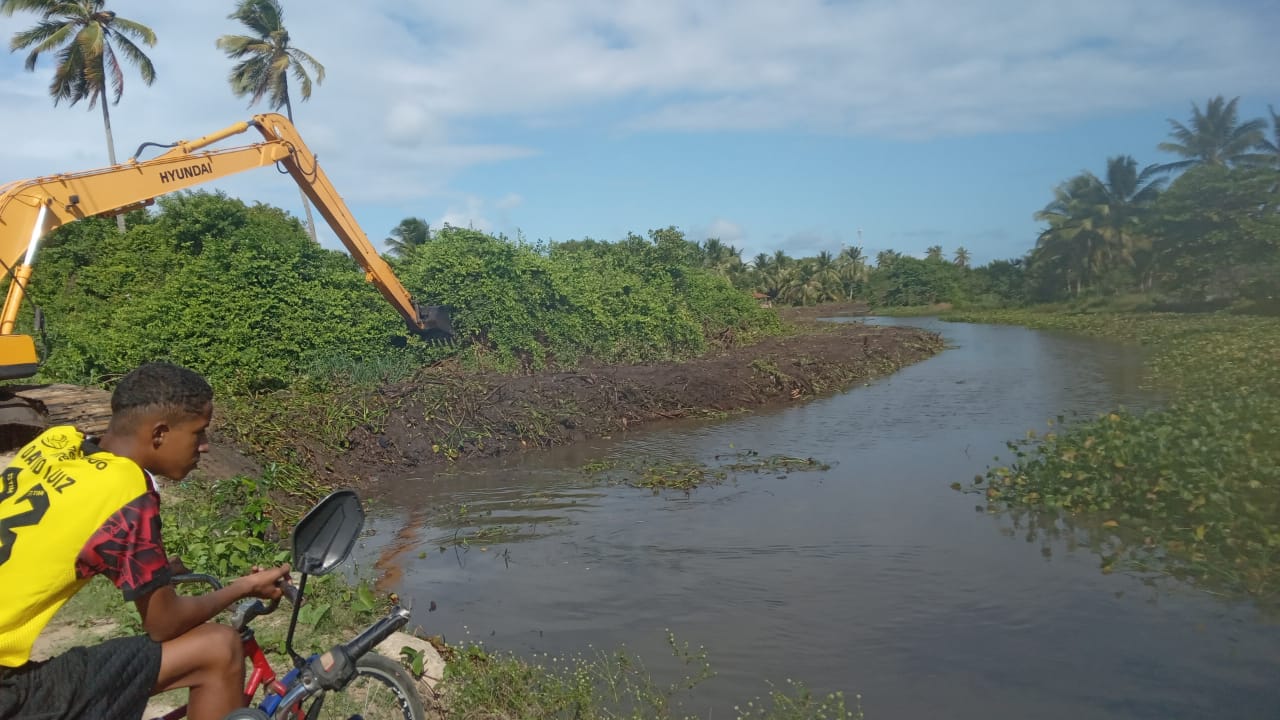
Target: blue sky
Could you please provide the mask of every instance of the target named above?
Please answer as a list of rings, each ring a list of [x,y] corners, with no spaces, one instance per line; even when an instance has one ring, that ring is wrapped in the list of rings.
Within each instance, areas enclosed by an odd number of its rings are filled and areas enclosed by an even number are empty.
[[[1143,163],[1168,160],[1155,147],[1167,135],[1167,118],[1187,119],[1192,101],[1239,96],[1244,117],[1262,116],[1269,103],[1280,106],[1280,2],[1271,0],[1204,2],[1196,0],[946,1],[940,0],[475,0],[467,2],[282,0],[294,43],[326,64],[327,79],[296,112],[297,125],[375,244],[408,215],[540,240],[607,239],[674,224],[695,240],[716,236],[752,254],[780,249],[800,256],[860,242],[869,255],[888,248],[919,255],[932,244],[968,247],[976,263],[1023,254],[1039,232],[1032,214],[1050,200],[1053,185],[1084,169],[1100,171],[1109,155],[1129,153]],[[131,73],[121,104],[112,108],[118,156],[124,160],[140,142],[193,138],[256,113],[226,89],[228,62],[213,45],[217,36],[239,30],[226,16],[233,3],[111,0],[107,7],[154,28],[160,41],[150,52],[160,77],[150,88]],[[52,66],[43,60],[34,74],[22,71],[22,55],[2,55],[0,76],[0,182],[106,165],[101,115],[82,106],[54,108],[46,93]],[[215,185],[233,195],[299,211],[296,191],[286,178],[261,170]],[[33,21],[22,15],[0,19],[0,36],[7,38]]]

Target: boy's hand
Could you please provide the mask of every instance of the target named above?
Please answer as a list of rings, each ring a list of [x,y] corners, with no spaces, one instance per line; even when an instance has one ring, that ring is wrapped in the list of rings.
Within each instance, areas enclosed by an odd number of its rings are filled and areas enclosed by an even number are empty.
[[[168,561],[172,574],[177,575],[187,574],[191,571],[187,568],[178,555],[173,555],[168,558]]]
[[[280,598],[282,594],[281,586],[288,582],[290,567],[287,563],[274,568],[262,569],[255,566],[252,574],[243,577],[236,581],[241,584],[242,596],[247,597],[255,597],[267,600],[274,600]]]

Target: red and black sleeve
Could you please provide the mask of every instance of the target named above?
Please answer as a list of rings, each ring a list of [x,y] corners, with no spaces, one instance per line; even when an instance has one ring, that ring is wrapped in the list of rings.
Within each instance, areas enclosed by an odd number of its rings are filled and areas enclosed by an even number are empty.
[[[102,524],[81,549],[76,562],[77,577],[82,579],[101,574],[107,576],[123,593],[125,600],[132,601],[170,582],[171,571],[162,542],[158,495],[148,491],[122,507]]]

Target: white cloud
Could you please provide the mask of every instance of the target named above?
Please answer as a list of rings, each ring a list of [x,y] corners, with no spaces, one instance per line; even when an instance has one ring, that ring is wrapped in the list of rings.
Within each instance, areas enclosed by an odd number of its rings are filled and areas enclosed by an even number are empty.
[[[622,131],[784,129],[895,138],[930,138],[977,133],[1032,130],[1165,102],[1273,91],[1280,48],[1273,36],[1280,19],[1266,4],[1185,0],[1078,0],[1070,3],[1011,0],[863,0],[855,3],[824,0],[616,0],[475,0],[468,2],[286,0],[287,22],[295,43],[326,64],[327,80],[294,109],[301,130],[342,194],[353,202],[401,208],[427,198],[448,201],[452,179],[464,168],[528,156],[540,151],[511,141],[486,120],[514,121],[532,126],[608,123]],[[232,97],[225,82],[230,62],[213,46],[216,36],[240,31],[226,16],[230,3],[112,1],[113,10],[155,28],[160,43],[150,52],[160,74],[153,88],[128,73],[124,101],[112,109],[119,157],[127,157],[141,140],[171,141],[200,135],[251,115],[243,100]],[[0,155],[8,179],[105,165],[100,113],[52,107],[45,91],[51,68],[44,60],[35,75],[22,72],[20,55],[0,57],[0,134],[9,139]],[[270,171],[217,184],[238,195],[294,208],[297,192]],[[0,36],[7,37],[33,20],[22,14],[0,20]],[[447,217],[471,216],[473,207],[466,202]],[[488,206],[505,211],[503,200],[491,199]]]
[[[442,129],[438,120],[430,115],[422,103],[402,101],[392,105],[385,122],[385,130],[388,141],[394,145],[412,148],[421,145],[424,140],[439,138],[442,134]]]
[[[524,199],[521,195],[514,193],[509,193],[498,200],[494,203],[497,209],[505,211],[514,209],[523,204]]]
[[[812,256],[824,251],[834,254],[839,253],[845,247],[850,244],[836,232],[811,228],[797,231],[788,234],[777,247],[794,257],[805,257]]]
[[[726,244],[741,247],[746,237],[744,229],[738,224],[723,218],[716,218],[704,229],[699,230],[687,239],[698,241],[709,238],[717,238]]]
[[[486,232],[493,228],[493,224],[486,216],[485,202],[482,198],[474,196],[468,196],[462,199],[461,206],[456,205],[450,206],[434,226],[438,227],[446,225],[473,229]]]

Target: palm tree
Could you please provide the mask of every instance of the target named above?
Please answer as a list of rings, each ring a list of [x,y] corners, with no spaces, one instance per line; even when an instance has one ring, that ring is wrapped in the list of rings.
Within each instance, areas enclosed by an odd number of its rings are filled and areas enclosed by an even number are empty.
[[[730,244],[726,248],[727,260],[730,266],[741,266],[744,264],[742,258],[742,249]]]
[[[877,268],[880,269],[886,268],[896,260],[902,256],[900,252],[893,250],[882,250],[877,253],[876,260]]]
[[[1268,105],[1268,109],[1272,124],[1272,138],[1268,138],[1264,135],[1260,141],[1258,147],[1266,155],[1268,163],[1280,169],[1280,114],[1277,114],[1273,106]]]
[[[955,250],[954,255],[954,264],[962,268],[967,268],[971,259],[969,251],[962,246]]]
[[[943,248],[939,245],[933,245],[926,249],[926,259],[941,261],[943,260]]]
[[[860,290],[868,278],[869,271],[863,249],[859,246],[843,248],[837,258],[838,269],[845,299],[853,299]]]
[[[404,218],[391,232],[384,242],[390,249],[391,254],[402,258],[412,254],[415,249],[430,242],[432,238],[432,231],[430,225],[425,220],[415,217]]]
[[[104,7],[104,0],[0,0],[0,14],[11,16],[18,11],[29,11],[40,15],[39,23],[30,29],[15,33],[10,42],[10,51],[31,49],[25,61],[25,70],[34,71],[40,54],[56,51],[56,65],[49,91],[56,105],[65,99],[72,106],[82,100],[88,100],[90,110],[101,100],[101,104],[109,161],[113,166],[117,163],[108,105],[118,103],[124,90],[124,73],[120,61],[120,56],[136,67],[144,83],[151,86],[157,75],[152,62],[133,40],[152,48],[156,42],[155,33],[145,25],[120,17]],[[117,214],[117,224],[122,233],[125,228],[124,217]]]
[[[238,97],[250,97],[250,107],[266,97],[272,110],[284,108],[289,121],[293,122],[292,104],[289,83],[290,74],[296,80],[302,101],[311,98],[312,80],[309,70],[315,74],[315,84],[321,84],[324,79],[324,68],[314,57],[290,44],[290,36],[284,25],[283,10],[278,0],[240,0],[235,10],[229,17],[242,23],[253,35],[225,35],[217,39],[216,44],[230,59],[238,61],[228,76],[233,93]],[[311,239],[316,240],[316,232],[310,204],[303,193],[302,198]]]
[[[865,264],[865,255],[862,247],[859,246],[843,247],[839,255],[840,262],[857,265],[861,265]]]
[[[840,300],[844,290],[839,271],[839,264],[836,257],[830,252],[823,250],[812,261],[811,269],[813,281],[820,285],[823,300]]]
[[[1136,161],[1131,155],[1108,157],[1105,182],[1087,173],[1093,181],[1092,193],[1096,195],[1095,212],[1101,216],[1093,220],[1093,226],[1110,246],[1113,252],[1132,262],[1136,243],[1143,223],[1164,182],[1163,178],[1158,177],[1162,170],[1160,166],[1150,165],[1139,172]]]
[[[1159,150],[1179,155],[1184,159],[1159,166],[1162,171],[1182,170],[1197,165],[1226,166],[1257,161],[1260,156],[1253,151],[1264,138],[1264,121],[1256,118],[1240,124],[1237,110],[1238,96],[1228,102],[1220,95],[1208,101],[1203,111],[1193,102],[1190,127],[1172,119],[1167,120],[1171,126],[1170,141],[1159,143]]]
[[[1100,272],[1103,265],[1110,260],[1109,249],[1095,225],[1099,215],[1099,181],[1091,173],[1082,173],[1055,188],[1053,201],[1034,215],[1035,219],[1049,223],[1049,227],[1040,234],[1034,253],[1039,264],[1057,267],[1062,271],[1068,294],[1078,295]]]
[[[804,261],[792,264],[784,274],[780,291],[780,295],[783,300],[795,305],[814,305],[830,297],[829,292],[821,278],[816,273],[818,268],[813,261]]]
[[[729,259],[729,248],[719,238],[708,238],[703,243],[701,247],[704,267],[719,272],[725,269]]]

